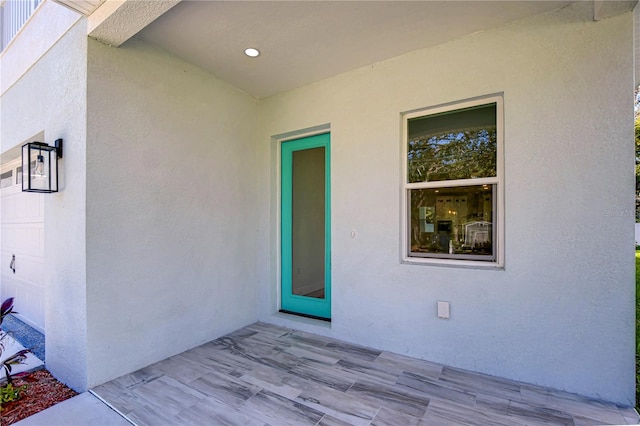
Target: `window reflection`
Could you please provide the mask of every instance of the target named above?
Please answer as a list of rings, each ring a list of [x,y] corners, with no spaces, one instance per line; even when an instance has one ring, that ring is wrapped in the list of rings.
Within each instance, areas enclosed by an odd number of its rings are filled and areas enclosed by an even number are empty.
[[[493,243],[494,201],[495,185],[480,185],[473,186],[446,188],[413,189],[409,191],[410,213],[410,249],[411,255],[418,256],[422,254],[441,254],[437,257],[472,258],[482,260],[494,260],[495,256]]]

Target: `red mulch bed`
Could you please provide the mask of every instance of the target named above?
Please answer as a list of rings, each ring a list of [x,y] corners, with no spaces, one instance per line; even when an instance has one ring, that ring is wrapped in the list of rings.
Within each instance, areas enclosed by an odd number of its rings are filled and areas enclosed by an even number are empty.
[[[40,370],[29,374],[14,377],[13,380],[14,389],[26,384],[27,388],[18,400],[2,404],[0,415],[0,426],[9,425],[23,419],[58,403],[77,395],[77,393],[57,380],[46,370]]]

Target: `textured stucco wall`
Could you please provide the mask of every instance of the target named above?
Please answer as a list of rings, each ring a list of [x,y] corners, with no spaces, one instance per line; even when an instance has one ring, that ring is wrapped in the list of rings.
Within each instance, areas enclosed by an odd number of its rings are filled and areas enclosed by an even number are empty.
[[[254,246],[257,227],[254,141],[257,137],[258,104],[256,100],[198,68],[134,39],[117,49],[89,40],[87,171],[87,290],[89,383],[95,385],[168,357],[253,322],[257,319],[257,301]]]
[[[4,93],[36,62],[77,22],[81,19],[81,15],[52,1],[44,1],[39,6],[9,45],[0,55],[0,93]]]
[[[64,139],[64,158],[60,160],[60,193],[44,195],[45,227],[45,284],[46,366],[53,374],[75,389],[82,390],[87,389],[86,315],[85,292],[86,271],[85,266],[85,246],[86,78],[87,43],[85,22],[81,20],[69,30],[36,62],[23,74],[18,77],[2,95],[1,138],[3,154],[13,156],[15,151],[6,152],[43,132],[46,143],[51,143],[58,138]],[[3,70],[14,65],[11,57],[3,56],[2,61]],[[55,33],[51,37],[60,37],[63,33]],[[65,8],[57,9],[67,12]]]
[[[262,101],[257,101],[197,68],[134,39],[117,50],[86,38],[85,20],[76,25],[33,66],[7,86],[3,75],[0,130],[2,153],[41,131],[47,139],[65,138],[62,192],[46,197],[47,293],[47,368],[79,391],[149,364],[260,319],[452,365],[630,404],[634,399],[633,120],[630,94],[633,87],[633,34],[631,13],[592,23],[592,4],[585,3],[360,69]],[[400,114],[404,111],[504,91],[505,119],[505,270],[495,271],[400,264]],[[330,326],[277,314],[277,161],[271,136],[330,123],[332,135],[332,205],[333,321]],[[451,301],[451,320],[436,319],[436,300]]]
[[[632,12],[593,23],[591,4],[584,3],[373,65],[267,99],[261,105],[262,115],[258,173],[260,232],[258,240],[261,320],[298,328],[472,370],[553,387],[631,405],[634,400],[633,127],[631,95],[633,88],[633,41]],[[400,264],[400,250],[401,112],[498,92],[504,92],[505,122],[505,269],[498,271]],[[271,136],[330,123],[332,150],[332,248],[333,320],[330,327],[277,314],[277,190],[276,151]],[[451,301],[451,320],[437,319],[437,300]]]

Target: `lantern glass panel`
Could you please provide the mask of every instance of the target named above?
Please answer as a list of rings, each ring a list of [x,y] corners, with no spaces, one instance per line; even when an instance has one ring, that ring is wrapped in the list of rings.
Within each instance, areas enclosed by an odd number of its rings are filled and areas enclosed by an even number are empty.
[[[57,169],[57,154],[54,147],[38,143],[31,143],[23,145],[22,158],[22,190],[28,192],[57,192],[58,188]]]

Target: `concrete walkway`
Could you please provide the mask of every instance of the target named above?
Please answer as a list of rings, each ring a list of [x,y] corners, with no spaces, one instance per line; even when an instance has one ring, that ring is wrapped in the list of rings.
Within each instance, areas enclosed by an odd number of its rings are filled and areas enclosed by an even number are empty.
[[[85,392],[20,421],[13,424],[19,426],[84,426],[88,425],[97,426],[131,426],[131,423],[112,409],[91,393]]]
[[[131,426],[131,423],[102,401],[91,393],[87,392],[64,401],[14,424],[16,425],[69,426],[83,426],[87,425],[108,426]],[[30,327],[21,321],[9,315],[3,324],[3,331],[12,332],[4,340],[5,349],[4,354],[8,356],[22,349],[26,346],[33,350],[28,355],[25,363],[14,367],[13,373],[27,372],[44,368],[43,362],[44,356],[44,336],[36,330]],[[0,376],[0,385],[4,378]]]

